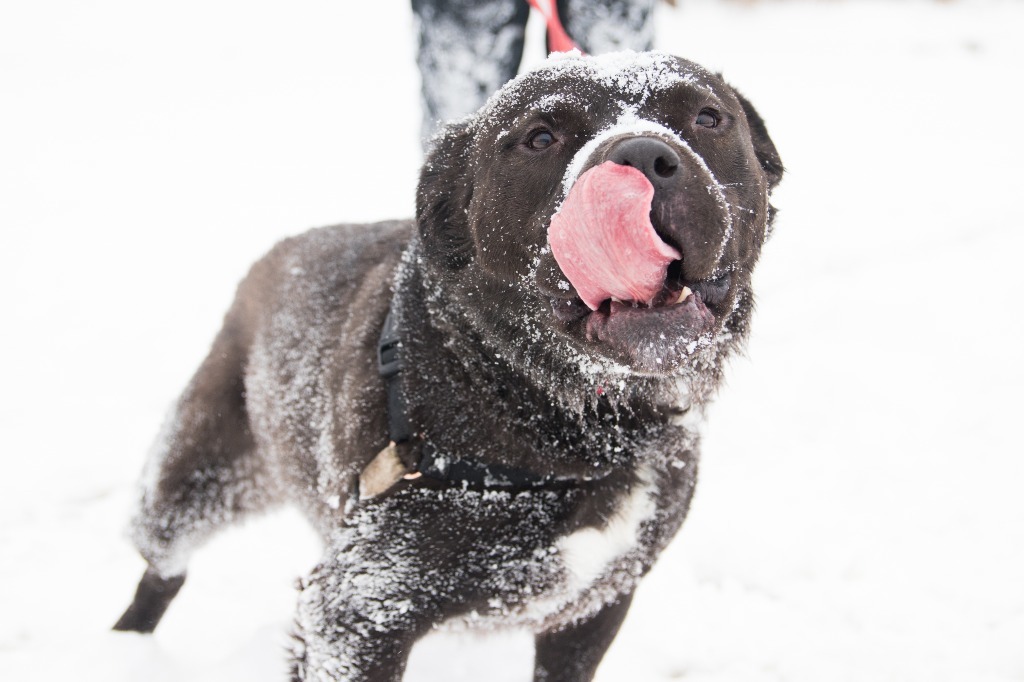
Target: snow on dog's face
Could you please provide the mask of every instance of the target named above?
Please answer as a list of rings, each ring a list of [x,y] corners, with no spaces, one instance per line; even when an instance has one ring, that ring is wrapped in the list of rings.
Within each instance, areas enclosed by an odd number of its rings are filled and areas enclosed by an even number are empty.
[[[750,275],[772,222],[768,194],[781,177],[781,162],[759,116],[745,100],[719,78],[689,61],[654,53],[622,53],[597,57],[564,56],[510,82],[476,115],[450,127],[437,141],[423,172],[417,207],[421,236],[429,259],[470,297],[489,308],[478,320],[485,327],[518,331],[530,343],[556,341],[585,356],[620,365],[627,373],[661,376],[685,372],[723,339],[734,345],[744,334],[751,304]]]

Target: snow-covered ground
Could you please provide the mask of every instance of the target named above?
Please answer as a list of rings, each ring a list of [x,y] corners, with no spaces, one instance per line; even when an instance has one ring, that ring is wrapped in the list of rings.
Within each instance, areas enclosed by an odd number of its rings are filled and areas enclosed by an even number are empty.
[[[683,1],[679,10],[659,9],[659,46],[723,71],[760,109],[790,171],[775,199],[782,212],[758,274],[760,303],[748,357],[737,360],[710,420],[692,517],[639,592],[630,616],[598,675],[602,681],[1024,681],[1024,452],[1018,434],[1024,369],[1018,276],[1024,256],[1022,88],[1024,4],[1015,2]],[[282,681],[294,582],[318,558],[317,541],[296,512],[282,512],[221,536],[195,557],[187,584],[154,637],[109,633],[144,566],[122,535],[143,457],[166,409],[197,365],[246,266],[280,237],[316,225],[411,215],[418,158],[418,88],[406,2],[183,0],[173,3],[7,1],[0,14],[0,680]],[[529,680],[531,640],[513,633],[483,640],[436,635],[416,647],[407,679],[412,681]],[[530,25],[535,64],[540,26]]]

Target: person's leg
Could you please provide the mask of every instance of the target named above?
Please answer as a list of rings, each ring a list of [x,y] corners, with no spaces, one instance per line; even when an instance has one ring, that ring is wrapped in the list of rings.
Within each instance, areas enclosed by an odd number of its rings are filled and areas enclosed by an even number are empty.
[[[654,7],[657,0],[557,0],[558,12],[567,32],[580,46],[583,51],[589,54],[599,54],[629,49],[637,51],[652,50],[654,39]]]
[[[443,123],[461,118],[479,109],[490,95],[515,76],[522,56],[525,28],[529,13],[529,5],[523,0],[411,0],[418,26],[418,63],[422,80],[422,99],[423,119],[421,132],[424,148]]]

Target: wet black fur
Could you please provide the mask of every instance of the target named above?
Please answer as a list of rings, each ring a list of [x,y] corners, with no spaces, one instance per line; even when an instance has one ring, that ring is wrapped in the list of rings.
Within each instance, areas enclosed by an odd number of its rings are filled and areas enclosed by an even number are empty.
[[[742,211],[720,261],[696,245],[721,232],[721,216],[699,183],[656,198],[686,208],[688,223],[658,226],[687,248],[682,269],[694,282],[726,270],[732,277],[727,302],[716,318],[715,341],[692,353],[666,350],[672,365],[661,375],[645,367],[623,374],[621,367],[642,361],[586,337],[583,329],[552,317],[552,297],[575,295],[558,286],[561,271],[545,247],[547,225],[561,199],[561,179],[574,153],[621,113],[614,102],[630,98],[575,71],[532,74],[475,117],[452,127],[436,142],[420,176],[416,220],[319,229],[280,243],[246,276],[209,355],[181,397],[161,441],[134,528],[135,541],[150,567],[118,628],[151,632],[182,581],[189,551],[226,523],[284,501],[301,506],[327,545],[321,563],[302,581],[293,654],[293,680],[400,681],[410,648],[417,639],[443,622],[510,624],[533,628],[537,636],[535,681],[589,681],[625,616],[634,588],[684,520],[696,479],[699,435],[679,418],[700,410],[719,383],[723,360],[743,343],[753,302],[749,279],[770,223],[769,191],[782,176],[780,159],[753,107],[721,80],[680,59],[671,68],[699,72],[729,124],[713,135],[692,126],[707,96],[683,86],[630,102],[640,113],[669,127],[706,160]],[[384,384],[377,374],[376,343],[387,310],[397,309],[407,366],[402,378],[414,427],[442,453],[568,479],[570,485],[524,492],[474,491],[427,479],[402,482],[380,498],[360,501],[353,494],[360,471],[388,441]],[[571,584],[563,539],[585,528],[604,529],[638,490],[652,505],[637,527],[635,542],[577,594]],[[558,135],[559,146],[537,155],[522,147],[531,130],[542,123]],[[553,111],[539,111],[534,102],[552,92],[572,95]]]

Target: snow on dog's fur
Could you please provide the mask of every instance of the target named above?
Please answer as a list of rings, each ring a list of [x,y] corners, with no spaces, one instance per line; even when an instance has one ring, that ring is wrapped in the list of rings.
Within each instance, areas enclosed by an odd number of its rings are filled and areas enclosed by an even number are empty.
[[[437,625],[515,625],[537,632],[536,680],[589,680],[625,616],[634,588],[684,520],[696,480],[699,414],[720,381],[723,361],[744,342],[753,301],[749,278],[771,224],[770,189],[780,180],[781,163],[761,120],[747,102],[719,78],[689,62],[665,55],[625,53],[596,58],[569,56],[510,82],[477,114],[451,126],[435,141],[420,178],[416,220],[323,228],[280,242],[246,277],[208,356],[175,407],[147,466],[141,508],[133,526],[135,541],[150,567],[118,628],[151,631],[180,586],[191,551],[222,525],[281,502],[299,504],[322,534],[326,547],[321,563],[301,582],[293,657],[295,680],[394,680],[400,678],[412,643]],[[581,301],[572,283],[596,271],[607,255],[582,247],[578,262],[559,261],[547,242],[549,225],[565,201],[578,203],[563,215],[611,221],[570,192],[576,178],[607,163],[633,166],[654,189],[644,240],[659,239],[682,259],[652,269],[666,275],[648,300]],[[377,367],[377,341],[389,309],[397,323],[405,367],[399,379],[414,437],[400,450],[402,465],[413,471],[429,450],[437,466],[363,500],[356,494],[361,474],[389,442],[387,392]],[[568,216],[565,240],[589,248],[587,227]],[[478,480],[458,475],[459,465],[486,472]],[[599,224],[611,236],[621,226]]]

